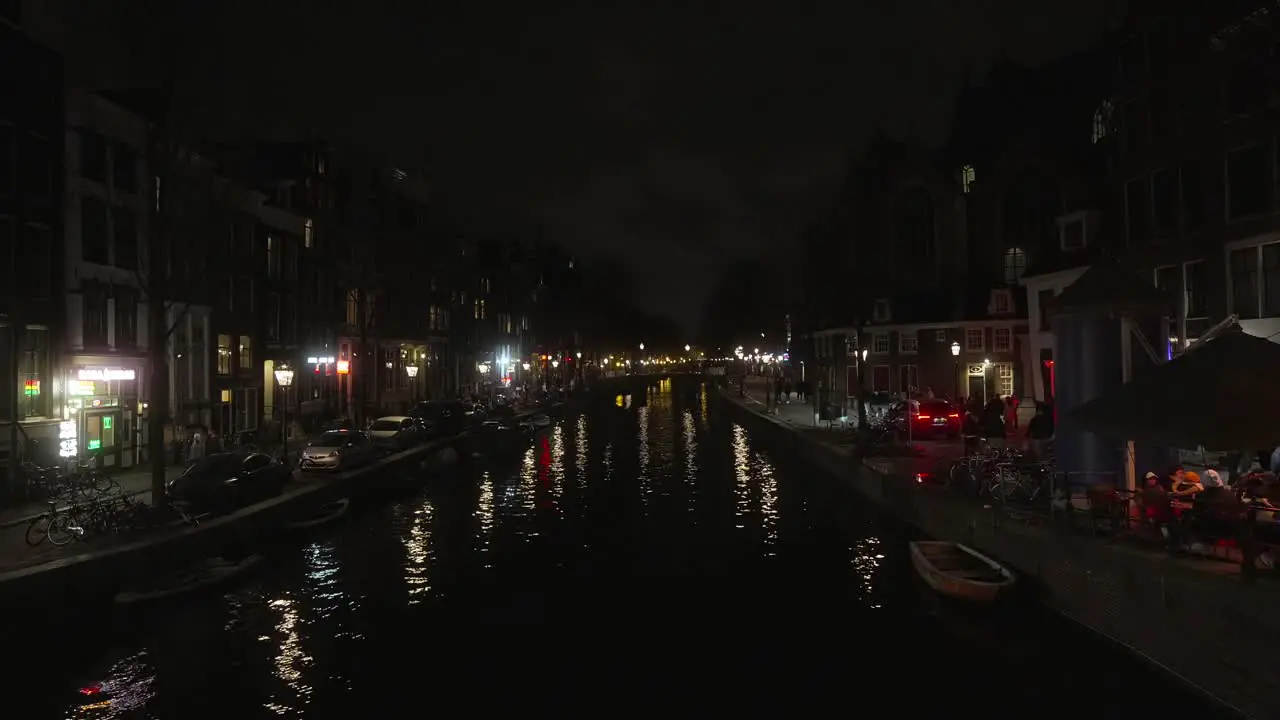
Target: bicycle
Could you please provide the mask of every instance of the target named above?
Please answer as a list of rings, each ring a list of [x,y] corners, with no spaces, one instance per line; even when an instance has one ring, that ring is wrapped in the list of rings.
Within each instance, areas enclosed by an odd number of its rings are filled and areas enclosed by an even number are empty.
[[[85,528],[75,508],[59,509],[57,500],[49,500],[49,511],[33,519],[29,524],[25,534],[25,542],[32,547],[42,544],[46,538],[54,545],[61,547],[76,539],[83,537],[85,533]]]

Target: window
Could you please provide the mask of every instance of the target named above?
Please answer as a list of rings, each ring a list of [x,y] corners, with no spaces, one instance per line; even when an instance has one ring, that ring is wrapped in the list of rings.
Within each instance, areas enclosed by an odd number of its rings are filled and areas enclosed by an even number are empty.
[[[162,182],[160,176],[155,176],[153,179],[153,186],[154,200],[153,205],[154,212],[159,213],[161,212],[162,196]]]
[[[1201,162],[1197,160],[1186,160],[1180,169],[1180,202],[1182,213],[1182,221],[1183,229],[1187,231],[1199,230],[1204,224],[1206,212],[1205,206],[1206,196],[1204,184],[1204,170]]]
[[[235,431],[255,430],[258,426],[258,389],[254,387],[238,389],[234,391],[235,402],[236,424]]]
[[[1128,241],[1131,246],[1144,245],[1150,240],[1151,216],[1151,202],[1152,198],[1147,178],[1135,178],[1127,183],[1125,189],[1125,206],[1127,225]]]
[[[239,371],[243,372],[251,370],[253,365],[253,353],[251,337],[247,335],[240,335],[238,349],[239,353],[238,360],[238,367]]]
[[[1268,210],[1272,181],[1270,163],[1266,147],[1261,144],[1228,153],[1226,161],[1227,186],[1227,219],[1234,219],[1262,214]]]
[[[1004,281],[1008,284],[1016,284],[1025,272],[1027,268],[1028,260],[1027,253],[1021,248],[1013,247],[1006,250],[1003,257],[1003,265],[1002,269]]]
[[[14,260],[19,271],[15,280],[19,294],[31,298],[44,298],[51,297],[52,273],[52,246],[49,229],[42,225],[28,223],[23,228],[23,235],[18,244],[14,249]]]
[[[1002,397],[1014,395],[1014,372],[1012,363],[993,363],[993,370],[996,381],[996,393]]]
[[[18,175],[22,180],[19,186],[28,200],[37,203],[47,203],[52,198],[52,159],[48,141],[41,137],[26,132],[21,138],[18,150]]]
[[[897,195],[893,201],[892,218],[895,248],[901,255],[901,260],[910,265],[931,263],[935,259],[937,238],[936,233],[934,197],[925,187],[915,186],[904,190]]]
[[[104,137],[98,133],[87,130],[81,130],[79,141],[79,154],[81,177],[100,183],[105,184],[107,175],[107,149],[108,145]]]
[[[82,285],[82,310],[83,328],[82,343],[84,348],[102,348],[108,345],[108,307],[106,287],[97,281],[85,281]]]
[[[485,293],[491,292],[491,287],[490,278],[486,277],[482,277],[479,282],[479,286],[480,292]]]
[[[274,279],[280,277],[281,252],[281,243],[279,238],[269,233],[266,238],[265,248],[266,260],[266,269],[267,277]]]
[[[972,165],[963,165],[960,175],[961,179],[962,192],[966,194],[971,193],[976,177],[975,170]]]
[[[984,328],[967,328],[965,332],[965,348],[967,352],[979,352],[983,351],[985,347],[984,336]]]
[[[433,330],[448,330],[449,326],[447,309],[436,305],[432,305],[429,309],[429,328]]]
[[[1012,332],[1010,328],[995,328],[993,331],[993,352],[1010,352],[1012,349]]]
[[[473,300],[473,319],[480,320],[487,318],[486,305],[486,300],[478,298]]]
[[[115,191],[131,194],[137,193],[137,153],[128,145],[116,144],[114,148],[113,167],[113,178]]]
[[[902,353],[912,354],[917,353],[919,348],[918,335],[914,332],[899,332],[899,352]]]
[[[891,317],[889,300],[881,298],[874,301],[873,306],[873,322],[889,322]]]
[[[24,330],[19,351],[19,365],[17,375],[17,390],[20,399],[19,410],[21,418],[43,417],[47,415],[49,391],[48,382],[51,378],[49,371],[49,334],[47,330],[28,327]]]
[[[267,342],[277,342],[282,339],[280,309],[281,302],[279,293],[273,291],[266,294],[262,318]]]
[[[888,354],[890,351],[890,344],[889,335],[882,333],[878,333],[873,335],[871,352],[878,354]]]
[[[1076,215],[1060,220],[1060,245],[1062,250],[1067,251],[1079,250],[1086,245],[1085,226],[1085,217],[1081,215]]]
[[[1037,295],[1039,308],[1039,331],[1046,332],[1051,330],[1051,314],[1049,310],[1051,304],[1056,294],[1054,290],[1049,289],[1039,291]]]
[[[93,196],[85,196],[81,203],[81,256],[83,261],[104,265],[109,264],[108,208],[106,202],[101,198]]]
[[[12,125],[0,123],[0,198],[13,196],[16,185],[15,180],[16,170],[15,166],[16,152],[16,134]]]
[[[115,321],[114,344],[116,349],[132,348],[137,346],[138,304],[135,290],[129,288],[117,286],[115,290]]]
[[[312,248],[314,240],[314,230],[313,219],[307,218],[304,222],[304,248]]]
[[[282,296],[280,310],[281,340],[287,344],[294,344],[297,339],[298,314],[296,297],[291,294]]]
[[[1094,113],[1091,141],[1095,144],[1109,135],[1112,129],[1113,117],[1113,106],[1110,101],[1103,101]]]
[[[358,308],[359,304],[358,297],[358,291],[354,290],[348,290],[345,294],[345,320],[346,324],[353,326],[358,324],[359,313]]]
[[[253,298],[253,279],[245,277],[235,277],[232,282],[233,287],[232,300],[232,309],[239,313],[250,313],[254,311]]]
[[[1235,249],[1228,254],[1228,279],[1230,287],[1231,311],[1243,319],[1280,316],[1280,243],[1269,243],[1264,245]]]
[[[1208,318],[1208,266],[1204,260],[1188,262],[1183,265],[1184,305],[1185,319],[1197,319]]]
[[[1155,172],[1151,178],[1152,188],[1152,201],[1153,239],[1163,239],[1174,235],[1177,229],[1177,214],[1178,194],[1177,179],[1174,171],[1166,169]]]
[[[935,342],[943,343],[947,342],[947,330],[935,330]]]
[[[139,270],[139,240],[137,218],[133,210],[122,207],[114,207],[112,212],[113,230],[114,263],[116,267],[132,271]]]
[[[232,352],[230,335],[226,334],[219,334],[217,337],[217,373],[220,375],[229,375],[231,372],[231,358]]]
[[[872,390],[875,392],[888,392],[891,390],[890,369],[889,365],[876,365],[872,367]]]
[[[918,367],[915,365],[901,365],[899,368],[899,391],[906,393],[914,392],[919,387],[919,378]]]
[[[994,314],[1007,314],[1012,312],[1012,297],[1010,292],[1006,290],[996,290],[992,292],[991,303],[991,312]]]

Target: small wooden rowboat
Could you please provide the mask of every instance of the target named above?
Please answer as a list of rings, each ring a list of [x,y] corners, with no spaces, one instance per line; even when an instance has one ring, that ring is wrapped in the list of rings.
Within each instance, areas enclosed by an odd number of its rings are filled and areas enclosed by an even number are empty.
[[[115,597],[116,606],[127,607],[173,599],[216,587],[232,581],[248,573],[264,560],[261,555],[251,555],[237,561],[220,558],[211,558],[169,576],[160,578],[143,588],[121,591]]]
[[[286,527],[291,530],[303,530],[318,527],[341,519],[348,511],[351,502],[346,497],[320,506],[313,511],[295,520],[286,523]]]
[[[910,543],[912,563],[919,575],[935,592],[948,597],[976,602],[993,602],[1013,587],[1016,581],[1014,574],[998,562],[963,544],[943,541],[918,541]]]

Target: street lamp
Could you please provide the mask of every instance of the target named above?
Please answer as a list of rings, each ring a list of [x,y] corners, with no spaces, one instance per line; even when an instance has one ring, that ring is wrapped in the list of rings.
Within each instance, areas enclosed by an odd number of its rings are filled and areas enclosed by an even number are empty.
[[[643,351],[645,349],[645,345],[642,341],[640,344],[639,342],[639,350]]]
[[[419,367],[416,365],[409,364],[411,365],[405,365],[405,371],[408,378],[411,381],[412,395],[413,400],[416,401],[418,396],[416,379],[419,373]]]
[[[576,354],[576,358],[580,360],[582,357],[582,352],[580,351],[579,350]]]
[[[958,388],[959,384],[958,365],[958,357],[961,351],[960,343],[953,341],[950,346],[951,353],[953,357],[953,399],[959,400]]]
[[[289,404],[288,389],[293,383],[295,372],[290,368],[283,365],[279,368],[274,370],[274,376],[278,385],[284,389],[284,401],[282,409],[282,455],[285,465],[289,467],[288,441],[289,433]]]
[[[684,349],[686,352],[686,353],[690,351],[691,350],[691,346],[689,344],[685,344]]]

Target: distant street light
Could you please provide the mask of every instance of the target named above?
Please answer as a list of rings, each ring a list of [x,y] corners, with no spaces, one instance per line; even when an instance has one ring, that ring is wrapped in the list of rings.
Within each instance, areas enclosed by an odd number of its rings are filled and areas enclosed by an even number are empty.
[[[639,350],[643,351],[645,349],[645,345],[642,341],[639,345]]]
[[[959,401],[959,386],[958,359],[961,349],[959,342],[951,342],[950,350],[953,357],[953,400]]]
[[[689,344],[685,344],[684,349],[687,353],[688,352],[691,350],[691,346]]]
[[[579,351],[576,354],[576,358],[580,360],[581,359],[583,354],[581,353],[583,352]]]

